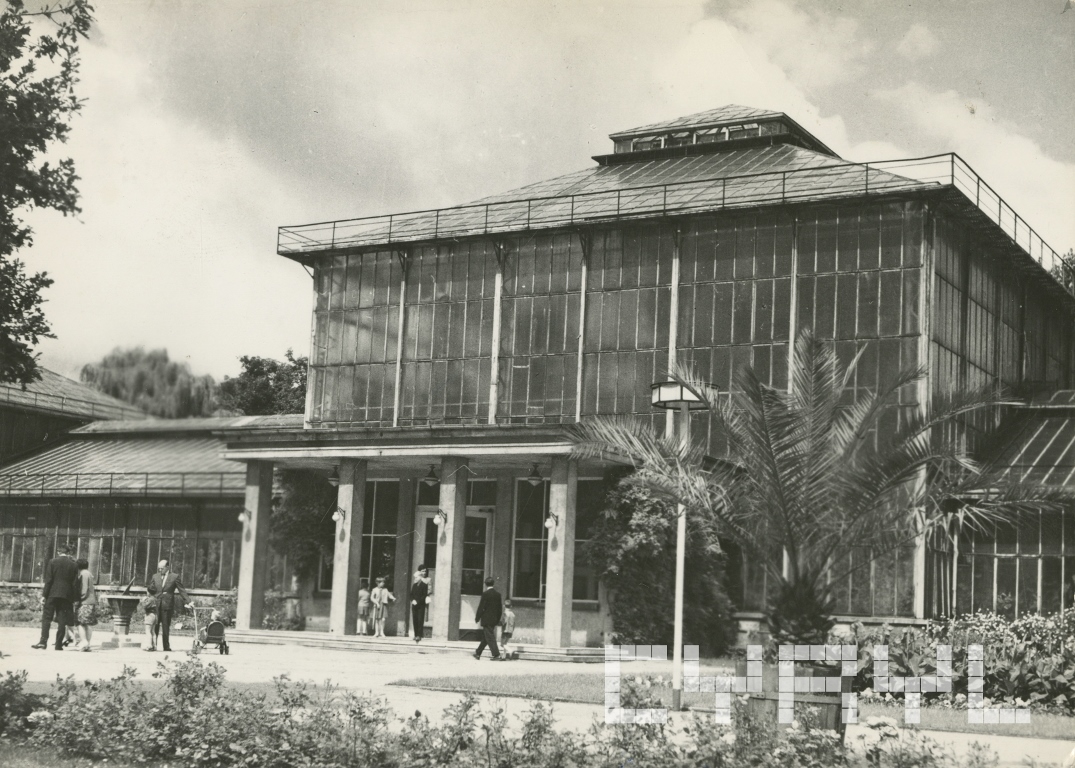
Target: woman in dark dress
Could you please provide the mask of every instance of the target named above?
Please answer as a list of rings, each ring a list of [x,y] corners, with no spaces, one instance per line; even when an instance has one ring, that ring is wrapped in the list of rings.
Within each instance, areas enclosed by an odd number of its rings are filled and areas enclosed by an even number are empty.
[[[424,629],[426,608],[430,601],[430,582],[428,570],[424,564],[419,566],[415,574],[415,578],[410,591],[410,597],[412,616],[412,626],[414,639],[416,643],[420,641],[424,633]]]

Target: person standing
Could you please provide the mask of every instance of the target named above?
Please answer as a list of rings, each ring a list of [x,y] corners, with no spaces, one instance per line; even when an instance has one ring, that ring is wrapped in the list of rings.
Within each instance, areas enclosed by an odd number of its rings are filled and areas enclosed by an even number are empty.
[[[170,652],[170,626],[175,610],[175,594],[178,590],[182,602],[189,607],[191,601],[189,596],[178,577],[170,568],[170,562],[166,559],[162,559],[158,565],[158,571],[152,578],[147,586],[147,591],[158,599],[158,606],[157,613],[163,652]]]
[[[368,579],[362,578],[360,581],[360,588],[358,594],[357,612],[358,612],[357,626],[358,634],[364,636],[369,633],[370,613],[370,598],[371,594],[369,588]]]
[[[502,660],[497,644],[496,634],[503,615],[503,606],[501,594],[493,587],[495,580],[489,576],[485,581],[485,589],[480,599],[475,615],[475,621],[482,625],[483,637],[473,655],[475,659],[479,659],[486,646],[488,645],[494,661]]]
[[[414,639],[416,643],[420,642],[424,634],[425,613],[431,598],[429,572],[427,567],[422,563],[415,573],[415,579],[410,591],[410,598],[412,617],[412,626]]]
[[[88,559],[83,558],[77,559],[79,593],[78,608],[75,615],[80,636],[79,650],[89,653],[92,637],[92,627],[97,624],[97,601],[95,589],[95,581],[89,569]]]
[[[373,608],[372,615],[375,630],[374,637],[385,637],[384,629],[387,616],[388,604],[395,601],[395,596],[386,588],[386,577],[381,576],[376,578],[376,586],[371,594],[371,603]]]
[[[41,603],[43,607],[41,636],[39,642],[31,647],[38,649],[46,649],[52,622],[55,618],[58,625],[55,646],[55,650],[63,650],[67,626],[74,623],[72,612],[73,603],[78,596],[78,568],[71,554],[71,547],[65,544],[58,547],[58,555],[47,563],[44,574]]]

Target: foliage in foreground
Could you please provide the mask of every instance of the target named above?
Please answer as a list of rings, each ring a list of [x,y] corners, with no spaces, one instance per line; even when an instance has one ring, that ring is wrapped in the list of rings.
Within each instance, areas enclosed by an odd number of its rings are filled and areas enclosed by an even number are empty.
[[[59,679],[51,696],[36,702],[32,713],[7,704],[21,693],[22,678],[8,673],[6,684],[0,686],[0,711],[10,713],[0,736],[15,737],[29,731],[29,743],[73,756],[114,763],[157,763],[169,761],[188,766],[329,766],[553,768],[643,766],[654,768],[781,766],[801,768],[828,766],[887,766],[988,767],[997,761],[978,750],[961,763],[925,738],[878,723],[870,740],[854,753],[840,744],[834,733],[812,727],[808,718],[782,733],[737,708],[737,728],[719,727],[698,715],[679,732],[667,725],[593,725],[585,732],[555,730],[551,707],[537,702],[518,723],[510,723],[502,710],[482,711],[470,695],[445,710],[437,722],[419,712],[400,721],[382,699],[277,678],[275,695],[238,693],[225,688],[223,668],[193,659],[160,665],[156,674],[167,683],[153,695],[134,683],[135,672],[128,668],[112,680],[82,683]],[[626,681],[621,696],[626,707],[650,707],[655,703],[645,688]]]

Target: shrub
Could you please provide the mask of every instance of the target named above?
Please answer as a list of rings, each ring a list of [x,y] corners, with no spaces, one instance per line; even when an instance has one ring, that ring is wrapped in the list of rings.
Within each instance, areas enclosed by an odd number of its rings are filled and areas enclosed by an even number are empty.
[[[1013,622],[991,613],[980,613],[961,617],[931,622],[924,628],[894,628],[888,625],[869,629],[858,623],[852,626],[852,638],[832,638],[858,644],[858,673],[852,688],[858,692],[869,691],[872,686],[874,645],[888,645],[890,674],[904,677],[936,674],[936,646],[942,644],[953,645],[952,692],[923,694],[923,701],[943,702],[948,706],[965,706],[967,690],[967,646],[981,643],[984,651],[984,696],[988,705],[1025,706],[1055,710],[1064,714],[1075,712],[1075,638],[1071,637],[1075,622],[1071,617],[1029,615]]]
[[[300,614],[290,608],[291,601],[284,593],[267,592],[265,596],[265,605],[262,623],[263,628],[271,630],[285,630],[296,631],[305,629],[305,620]]]
[[[13,672],[8,671],[0,682],[0,736],[17,736],[26,732],[28,728],[27,718],[35,711],[44,708],[44,697],[26,693],[23,689],[28,676],[26,671]]]
[[[59,679],[52,695],[28,719],[36,723],[31,742],[55,748],[65,755],[112,762],[278,768],[301,765],[331,766],[552,768],[615,767],[684,768],[691,766],[750,768],[770,765],[799,768],[844,767],[854,764],[834,733],[817,728],[808,713],[790,728],[779,730],[751,715],[741,699],[735,703],[735,727],[713,726],[706,716],[695,716],[679,738],[668,725],[594,725],[584,733],[554,730],[551,707],[535,703],[513,730],[501,709],[481,711],[474,696],[466,696],[434,721],[417,711],[401,723],[382,699],[342,692],[333,686],[314,687],[279,677],[273,695],[240,693],[227,689],[222,667],[191,657],[182,661],[159,664],[156,674],[165,685],[150,696],[137,684],[130,668],[112,680],[81,684]],[[928,739],[885,729],[878,734],[883,742],[870,752],[871,766],[891,768],[914,765],[953,768],[958,764]],[[620,698],[629,707],[658,706],[650,680],[627,681]],[[965,765],[984,768],[997,762],[978,753]],[[9,677],[12,690],[21,690],[22,676]]]
[[[625,644],[673,644],[673,628],[670,596],[674,594],[676,522],[674,506],[653,496],[648,490],[620,482],[608,493],[602,514],[594,526],[585,554],[591,559],[609,590],[615,642]],[[684,590],[684,643],[699,645],[703,655],[720,656],[733,644],[736,636],[735,609],[725,590],[724,557],[706,550],[699,537],[688,537],[685,570],[688,575]]]

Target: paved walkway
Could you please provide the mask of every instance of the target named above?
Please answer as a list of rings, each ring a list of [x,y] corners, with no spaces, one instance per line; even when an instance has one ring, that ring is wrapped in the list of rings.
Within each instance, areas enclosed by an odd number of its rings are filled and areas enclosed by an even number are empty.
[[[467,677],[475,674],[505,676],[548,673],[601,675],[601,666],[563,662],[517,661],[495,664],[487,660],[475,661],[462,649],[458,659],[440,654],[418,653],[381,653],[370,651],[345,651],[288,646],[233,643],[231,655],[221,656],[212,648],[204,657],[225,667],[229,682],[266,683],[285,672],[293,679],[321,683],[327,680],[355,691],[369,691],[386,699],[401,717],[410,716],[416,709],[436,719],[442,710],[462,698],[459,694],[390,685],[395,680],[419,677]],[[89,653],[43,651],[29,648],[38,639],[36,630],[25,628],[0,628],[0,673],[26,669],[32,682],[50,682],[72,674],[77,679],[101,679],[119,675],[125,665],[137,669],[140,677],[149,678],[158,662],[169,656],[180,658],[190,647],[191,637],[173,637],[174,654],[147,653],[138,649],[99,650]],[[947,744],[962,754],[973,741],[987,744],[999,754],[1004,765],[1022,766],[1026,757],[1035,758],[1040,765],[1058,765],[1075,746],[1075,742],[942,732],[924,732],[939,742]],[[581,731],[603,715],[601,706],[575,703],[554,703],[555,716],[558,726]],[[482,707],[501,706],[510,718],[524,714],[531,704],[524,699],[482,697]],[[848,730],[849,741],[867,729],[851,726]],[[630,664],[631,672],[644,671],[641,665]],[[95,643],[111,634],[97,632]],[[667,675],[670,670],[666,664],[658,671]]]

